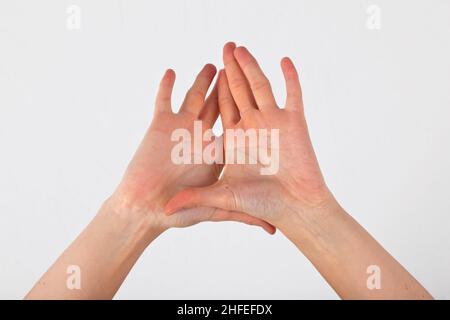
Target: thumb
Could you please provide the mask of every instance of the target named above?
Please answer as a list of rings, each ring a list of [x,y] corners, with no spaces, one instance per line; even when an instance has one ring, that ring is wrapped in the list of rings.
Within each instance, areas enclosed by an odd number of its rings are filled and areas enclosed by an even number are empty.
[[[234,193],[227,184],[221,183],[220,182],[210,186],[186,189],[181,191],[169,200],[165,207],[165,211],[168,216],[182,209],[187,209],[195,207],[214,207],[229,211],[242,211]]]

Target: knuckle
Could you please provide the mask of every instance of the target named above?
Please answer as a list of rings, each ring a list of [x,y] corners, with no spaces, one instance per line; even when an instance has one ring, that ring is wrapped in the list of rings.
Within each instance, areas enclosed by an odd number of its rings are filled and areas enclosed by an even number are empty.
[[[235,91],[244,89],[247,85],[246,81],[243,79],[232,79],[234,80],[230,81],[230,89]]]
[[[260,79],[253,81],[251,84],[252,90],[257,91],[263,90],[266,89],[270,89],[271,86],[270,85],[269,81],[266,79]]]
[[[191,99],[198,100],[203,100],[205,94],[204,91],[198,88],[197,88],[194,87],[189,90],[188,95]]]
[[[240,106],[239,110],[241,117],[247,117],[247,116],[251,118],[253,117],[255,112],[257,112],[257,109],[252,105],[247,105],[243,106]]]
[[[218,98],[218,100],[219,104],[228,105],[234,103],[234,100],[229,96],[222,96]]]

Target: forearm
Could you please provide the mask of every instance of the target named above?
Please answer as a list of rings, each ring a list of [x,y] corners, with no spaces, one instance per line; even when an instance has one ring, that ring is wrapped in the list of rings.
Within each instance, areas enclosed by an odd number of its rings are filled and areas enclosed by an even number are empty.
[[[306,212],[299,212],[290,215],[290,223],[286,223],[281,230],[306,256],[334,289],[342,299],[432,299],[431,295],[361,226],[334,201],[332,201],[319,208]],[[372,275],[367,273],[370,266],[374,266],[379,272],[380,288],[368,288],[367,279]]]
[[[49,269],[27,295],[25,299],[111,299],[119,288],[132,267],[148,244],[158,236],[162,231],[152,227],[152,223],[145,214],[131,210],[119,208],[112,205],[111,201],[107,201],[93,220],[86,228]],[[75,266],[79,271],[80,288],[71,288],[66,282],[70,275],[66,272],[70,266]]]

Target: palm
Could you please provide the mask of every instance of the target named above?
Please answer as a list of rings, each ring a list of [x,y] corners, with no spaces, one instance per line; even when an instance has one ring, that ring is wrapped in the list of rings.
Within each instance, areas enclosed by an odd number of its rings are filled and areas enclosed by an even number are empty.
[[[282,67],[287,87],[287,96],[285,109],[278,108],[269,83],[255,60],[245,48],[235,48],[234,44],[227,44],[224,49],[224,61],[226,73],[221,73],[218,84],[219,90],[219,107],[224,129],[258,130],[267,128],[269,134],[271,129],[279,129],[279,146],[268,144],[269,154],[279,153],[278,169],[272,175],[261,175],[262,163],[250,164],[235,164],[227,160],[222,178],[213,186],[209,188],[187,190],[174,197],[167,206],[166,210],[174,211],[181,207],[190,207],[196,205],[218,206],[246,212],[266,220],[276,225],[279,218],[279,212],[285,212],[285,206],[289,208],[292,198],[305,205],[317,205],[327,194],[327,189],[321,174],[310,140],[303,110],[300,85],[295,68],[288,58],[282,61]],[[225,153],[244,153],[248,159],[252,148],[236,148],[232,151],[225,138]],[[263,148],[259,139],[256,148]]]
[[[197,187],[209,185],[216,182],[220,171],[217,165],[197,164],[174,164],[171,158],[171,153],[174,143],[170,138],[173,131],[182,128],[189,130],[193,135],[192,124],[194,120],[190,115],[186,116],[178,114],[173,114],[165,113],[156,115],[152,124],[138,150],[128,168],[121,187],[126,189],[127,194],[134,194],[142,206],[146,207],[150,206],[160,208],[177,192],[182,189],[188,187]],[[169,221],[164,222],[170,225],[184,226],[189,219],[186,216],[183,222],[178,217],[174,217]],[[201,208],[195,211],[197,216],[201,218],[205,217],[205,214],[213,214],[212,210],[208,208]],[[165,216],[161,215],[162,220],[166,220]]]
[[[208,186],[216,182],[221,171],[218,164],[175,164],[171,158],[172,149],[176,143],[171,138],[173,131],[181,129],[185,129],[194,135],[194,121],[201,120],[203,124],[203,131],[211,128],[218,116],[217,92],[215,88],[206,101],[200,92],[205,94],[214,75],[210,66],[206,66],[200,73],[177,114],[171,111],[170,98],[174,77],[170,72],[166,74],[161,83],[160,91],[158,95],[155,115],[151,125],[126,171],[125,175],[116,192],[123,201],[130,203],[142,210],[152,212],[152,219],[157,219],[158,224],[165,228],[174,227],[184,227],[208,220],[216,221],[233,220],[261,226],[273,233],[273,227],[258,219],[240,214],[234,214],[224,210],[205,207],[185,210],[182,215],[167,217],[163,212],[163,206],[171,197],[183,188]],[[190,155],[193,160],[194,155],[192,151]]]
[[[287,204],[280,201],[279,195],[289,193],[293,190],[297,190],[301,194],[313,196],[314,192],[322,187],[323,180],[312,149],[308,135],[306,124],[298,114],[293,114],[285,110],[275,109],[264,113],[252,110],[253,114],[227,129],[241,129],[245,130],[252,129],[279,129],[279,148],[273,151],[269,144],[268,154],[279,152],[279,171],[273,175],[261,175],[261,168],[265,166],[259,162],[255,164],[226,164],[220,183],[227,184],[229,188],[234,194],[234,199],[240,199],[241,203],[235,205],[243,211],[255,214],[269,221],[273,220],[273,214]],[[247,160],[250,156],[248,146],[243,150],[235,147],[234,154],[244,152]],[[263,202],[257,199],[266,199]]]

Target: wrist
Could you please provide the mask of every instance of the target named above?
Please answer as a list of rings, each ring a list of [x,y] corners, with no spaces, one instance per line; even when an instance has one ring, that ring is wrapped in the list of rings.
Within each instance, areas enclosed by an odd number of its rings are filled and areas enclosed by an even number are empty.
[[[317,197],[314,202],[311,201],[307,202],[302,200],[296,199],[291,200],[289,205],[283,213],[281,221],[277,227],[289,238],[300,235],[304,241],[315,241],[317,237],[321,237],[323,233],[327,233],[327,229],[334,219],[339,219],[342,215],[346,215],[345,211],[342,208],[331,193],[332,192],[327,191],[321,197]]]
[[[132,242],[142,242],[147,245],[167,229],[158,220],[158,210],[156,206],[151,208],[141,206],[133,202],[128,201],[123,197],[115,194],[104,202],[100,210],[99,215],[106,217],[114,229],[121,233],[125,237],[129,238]]]

